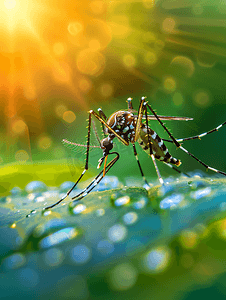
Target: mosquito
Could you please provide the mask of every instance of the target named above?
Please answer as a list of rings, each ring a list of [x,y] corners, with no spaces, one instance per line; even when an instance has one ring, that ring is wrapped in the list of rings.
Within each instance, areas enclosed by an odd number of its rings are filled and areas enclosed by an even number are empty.
[[[146,100],[146,97],[142,97],[140,103],[138,111],[134,110],[132,104],[132,98],[127,98],[128,109],[116,111],[108,119],[103,111],[99,108],[97,113],[92,110],[89,111],[88,126],[88,132],[86,148],[86,157],[84,169],[80,176],[71,189],[57,202],[45,208],[46,210],[54,207],[63,201],[74,189],[80,181],[88,169],[90,147],[91,149],[90,140],[92,120],[92,115],[101,123],[104,136],[103,140],[99,140],[95,126],[93,125],[95,134],[99,142],[99,146],[103,152],[103,156],[99,159],[97,168],[99,169],[103,163],[103,168],[97,176],[92,181],[89,185],[75,196],[71,199],[76,202],[84,198],[103,178],[116,163],[119,159],[120,155],[117,151],[110,152],[113,148],[113,141],[115,137],[127,147],[131,143],[133,148],[133,152],[135,157],[142,177],[145,183],[146,188],[149,189],[150,187],[145,177],[140,163],[138,157],[135,143],[138,142],[143,149],[152,159],[160,184],[163,185],[164,183],[156,163],[156,159],[164,163],[168,166],[181,173],[175,166],[177,167],[181,165],[181,161],[171,155],[164,142],[168,142],[172,143],[193,158],[207,169],[226,176],[226,173],[209,166],[191,153],[180,144],[182,142],[194,139],[199,139],[218,130],[226,124],[226,121],[210,131],[195,136],[179,139],[175,139],[168,129],[162,121],[169,120],[187,121],[194,119],[187,117],[163,116],[157,115],[151,106]],[[160,138],[159,136],[149,125],[149,120],[157,120],[167,133],[170,139],[170,140]],[[68,144],[82,146],[84,145],[74,143],[64,140]],[[107,160],[109,156],[115,156],[109,163]]]

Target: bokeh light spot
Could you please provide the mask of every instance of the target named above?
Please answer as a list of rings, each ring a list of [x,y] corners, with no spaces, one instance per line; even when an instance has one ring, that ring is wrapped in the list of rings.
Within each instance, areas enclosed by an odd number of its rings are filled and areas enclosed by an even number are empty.
[[[127,263],[123,263],[123,264],[117,266],[112,269],[110,273],[110,281],[111,287],[115,290],[119,290],[121,291],[130,289],[136,283],[138,274],[136,273],[138,273],[134,266],[131,264]]]
[[[14,121],[12,125],[12,131],[16,134],[23,134],[27,126],[25,122],[23,120],[19,119],[18,121],[18,119]]]
[[[157,61],[157,56],[154,52],[150,52],[150,51],[146,53],[144,57],[145,62],[149,65],[154,65]]]
[[[112,32],[110,27],[107,23],[102,20],[98,19],[92,19],[88,24],[86,28],[86,34],[87,40],[89,40],[91,41],[91,45],[89,42],[89,46],[91,49],[93,45],[93,50],[102,49],[106,48],[107,46],[110,42],[112,38]]]
[[[15,154],[15,159],[20,162],[24,162],[28,160],[29,158],[29,157],[28,153],[24,150],[18,150]]]
[[[110,97],[112,95],[113,91],[113,86],[109,83],[105,83],[101,85],[100,90],[101,95],[105,97]]]
[[[56,56],[62,56],[65,52],[66,48],[64,44],[60,42],[58,42],[54,44],[53,47],[53,51]]]
[[[199,106],[204,107],[208,106],[210,103],[210,98],[207,92],[205,91],[199,91],[195,93],[193,98],[196,105],[197,104]]]
[[[155,0],[143,0],[143,4],[145,8],[149,9],[154,7],[155,5]]]
[[[176,87],[176,82],[174,78],[172,77],[167,77],[164,81],[164,89],[168,92],[170,93],[175,91]]]
[[[163,21],[162,26],[163,31],[170,33],[173,33],[175,26],[175,20],[171,18],[167,18]]]
[[[127,67],[131,68],[135,66],[136,64],[136,60],[134,56],[130,54],[126,54],[128,55],[124,55],[123,60],[124,65]]]
[[[92,88],[92,82],[90,80],[86,79],[81,79],[79,82],[79,87],[83,92],[87,92],[91,90],[90,89]]]
[[[5,7],[10,10],[14,8],[15,8],[16,4],[16,1],[14,0],[5,0],[4,3]]]
[[[68,26],[68,30],[71,35],[74,36],[75,36],[83,30],[83,25],[81,23],[77,22],[71,22]]]
[[[41,150],[45,150],[51,147],[52,143],[52,142],[51,138],[47,136],[42,136],[44,137],[39,138],[38,142],[38,146]]]
[[[56,115],[60,118],[63,118],[63,114],[67,111],[67,107],[63,104],[60,104],[55,107],[55,111]]]
[[[76,117],[74,113],[71,111],[66,111],[65,113],[64,111],[63,117],[64,121],[68,122],[66,123],[71,123],[75,121]]]
[[[179,106],[183,104],[184,100],[184,99],[181,93],[179,92],[175,92],[172,98],[173,101],[176,106]]]
[[[181,244],[184,248],[189,249],[195,248],[197,246],[198,240],[198,236],[196,232],[189,230],[185,230],[181,233],[180,240]]]
[[[175,67],[175,72],[176,72],[183,76],[184,75],[190,77],[193,75],[195,68],[193,61],[189,58],[184,56],[177,56],[172,60],[171,65],[174,69]]]
[[[101,74],[104,69],[105,65],[105,57],[100,53],[95,51],[95,52],[88,49],[84,50],[82,50],[79,54],[77,58],[77,67],[79,71],[85,74],[98,76],[99,75]]]
[[[105,10],[105,6],[103,1],[93,1],[90,3],[90,7],[93,13],[96,14],[102,14]]]

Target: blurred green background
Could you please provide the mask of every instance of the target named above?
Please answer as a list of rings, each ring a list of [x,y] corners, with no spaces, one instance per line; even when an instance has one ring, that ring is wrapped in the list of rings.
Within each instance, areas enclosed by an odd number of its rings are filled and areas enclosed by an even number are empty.
[[[1,15],[0,62],[1,91],[0,112],[0,133],[1,145],[0,154],[2,166],[9,163],[20,164],[64,160],[65,166],[75,160],[75,164],[84,162],[85,155],[74,149],[69,149],[61,143],[64,138],[77,143],[86,143],[88,110],[102,108],[106,115],[110,116],[113,112],[127,107],[126,99],[132,96],[134,108],[138,108],[141,96],[147,96],[149,102],[158,114],[194,117],[193,121],[186,122],[168,121],[167,126],[176,138],[180,138],[199,134],[214,128],[226,120],[225,103],[226,25],[226,5],[224,1],[147,0],[139,1],[66,1],[34,1],[2,1]],[[225,127],[217,133],[212,134],[200,140],[190,141],[183,144],[189,151],[214,168],[226,171],[225,140]],[[116,143],[122,158],[109,174],[118,176],[122,179],[133,174],[139,175],[132,149]],[[170,153],[183,161],[180,170],[187,172],[199,169],[205,171],[202,166],[172,145],[169,145]],[[151,161],[142,149],[138,149],[141,163],[147,177],[156,179],[155,171]],[[91,152],[90,166],[93,175],[102,152],[98,149]],[[174,175],[173,171],[162,164],[158,163],[163,177]],[[156,121],[152,121],[150,125],[162,137],[168,138]],[[71,180],[75,180],[79,175],[72,169]],[[56,184],[57,174],[52,179],[52,185]],[[97,126],[101,132],[101,127],[96,122]]]

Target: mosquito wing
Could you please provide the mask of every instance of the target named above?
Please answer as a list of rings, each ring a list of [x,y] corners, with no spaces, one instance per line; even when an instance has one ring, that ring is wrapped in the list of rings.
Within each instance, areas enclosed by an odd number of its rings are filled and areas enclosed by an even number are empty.
[[[171,120],[186,121],[193,120],[193,118],[187,117],[170,116],[162,116],[158,115],[159,119],[162,120]],[[148,115],[148,120],[157,120],[155,116],[153,115]],[[145,119],[147,118],[144,116],[142,116],[143,121]],[[138,115],[134,115],[134,117],[138,117]]]

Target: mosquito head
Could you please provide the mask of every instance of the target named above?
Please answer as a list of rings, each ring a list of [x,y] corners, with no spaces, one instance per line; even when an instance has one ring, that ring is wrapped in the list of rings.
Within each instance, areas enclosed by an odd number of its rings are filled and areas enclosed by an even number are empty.
[[[97,167],[99,169],[105,158],[109,153],[109,151],[113,148],[113,144],[112,139],[111,140],[109,136],[105,138],[101,141],[101,146],[100,144],[102,151],[103,149],[103,157],[99,159],[98,163],[99,161],[99,163]]]

